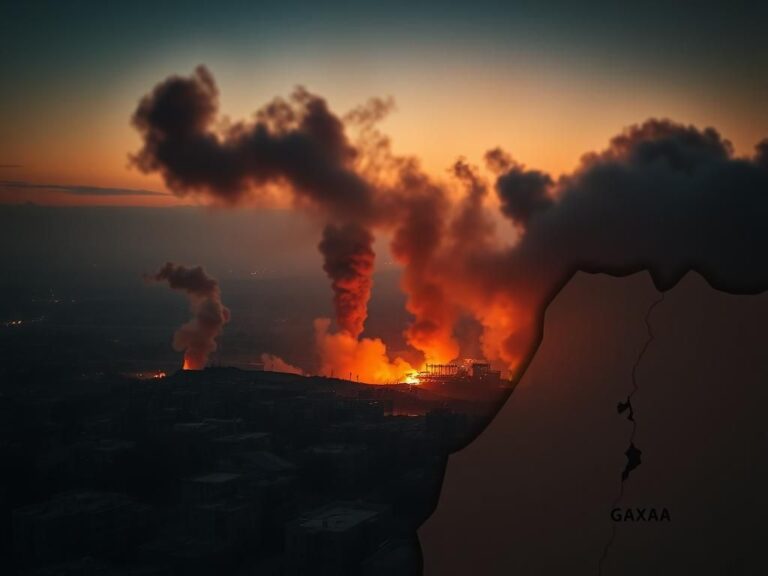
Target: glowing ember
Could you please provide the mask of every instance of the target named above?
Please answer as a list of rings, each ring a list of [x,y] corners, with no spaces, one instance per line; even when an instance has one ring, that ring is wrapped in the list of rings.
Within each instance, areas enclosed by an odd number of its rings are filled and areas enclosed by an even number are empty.
[[[408,374],[405,379],[405,383],[411,385],[418,385],[420,384],[420,380],[417,372],[413,372],[413,373]]]

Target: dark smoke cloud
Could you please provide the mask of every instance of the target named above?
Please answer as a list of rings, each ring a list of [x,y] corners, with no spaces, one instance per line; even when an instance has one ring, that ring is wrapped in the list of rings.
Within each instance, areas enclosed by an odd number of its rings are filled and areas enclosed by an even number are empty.
[[[496,189],[500,202],[500,210],[514,222],[524,228],[527,224],[529,219],[537,212],[547,209],[554,202],[551,193],[554,182],[548,174],[535,170],[528,170],[522,165],[514,161],[511,156],[498,147],[488,151],[485,155],[486,164],[491,171],[498,175],[496,183]]]
[[[167,282],[172,289],[186,293],[189,299],[193,318],[175,332],[173,343],[174,349],[185,352],[184,369],[200,370],[205,367],[209,355],[217,349],[216,339],[221,333],[224,325],[230,320],[230,311],[222,304],[218,282],[207,274],[201,266],[190,268],[168,261],[157,273],[144,276],[148,281]]]
[[[606,151],[587,157],[579,171],[559,183],[559,202],[531,226],[517,251],[522,254],[584,265],[608,271],[643,267],[648,269],[661,290],[670,288],[690,269],[697,270],[716,286],[732,291],[749,293],[763,290],[768,284],[768,267],[760,265],[759,255],[768,244],[768,168],[758,155],[752,160],[733,157],[731,144],[712,129],[702,130],[665,121],[653,120],[630,129],[614,139]]]
[[[521,241],[497,261],[495,289],[501,292],[528,294],[531,309],[542,310],[542,304],[576,269],[622,275],[648,269],[659,290],[669,290],[690,270],[698,271],[715,288],[733,293],[755,293],[768,289],[768,269],[762,261],[768,241],[768,167],[765,141],[758,146],[754,159],[734,158],[731,144],[711,128],[702,130],[664,120],[650,120],[615,137],[606,150],[585,156],[580,167],[573,174],[562,177],[553,188],[554,202],[539,209],[536,217],[529,220]],[[509,354],[532,340],[512,333],[506,343]],[[506,190],[509,177],[518,178],[515,167],[499,176],[496,187],[500,195]]]
[[[453,244],[453,251],[459,252],[488,250],[493,242],[496,230],[495,225],[484,205],[488,190],[485,182],[477,173],[477,169],[461,159],[453,165],[453,174],[466,190],[466,194],[459,205],[457,214],[452,221],[450,227],[450,233]]]
[[[370,297],[375,256],[372,246],[374,238],[370,231],[356,224],[347,224],[343,226],[330,224],[324,228],[322,240],[318,247],[324,258],[324,270],[331,279],[338,326],[356,338],[362,333],[367,315],[367,304]]]
[[[289,100],[277,99],[261,109],[252,123],[237,123],[227,128],[217,129],[218,91],[212,76],[206,68],[199,66],[191,77],[171,76],[143,98],[133,116],[132,123],[143,136],[144,146],[131,160],[143,172],[160,172],[169,188],[177,194],[205,193],[231,205],[250,197],[256,189],[269,184],[289,183],[298,201],[307,201],[335,215],[371,218],[372,214],[372,192],[366,182],[352,169],[358,151],[347,140],[342,121],[330,112],[325,101],[301,88],[297,89]]]

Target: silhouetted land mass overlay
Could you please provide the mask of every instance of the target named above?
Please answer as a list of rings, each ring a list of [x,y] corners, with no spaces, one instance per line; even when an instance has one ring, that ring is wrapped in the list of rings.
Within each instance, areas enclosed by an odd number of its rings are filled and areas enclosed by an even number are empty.
[[[422,568],[416,530],[434,510],[448,453],[465,443],[485,422],[488,404],[453,400],[407,386],[372,386],[335,379],[229,368],[177,372],[164,378],[148,372],[141,379],[100,372],[91,373],[39,366],[8,373],[0,393],[0,457],[5,471],[0,490],[2,574],[170,574],[418,574]]]
[[[710,289],[699,275],[690,274],[653,313],[652,325],[657,337],[637,369],[639,392],[631,400],[639,430],[635,445],[643,450],[643,463],[624,484],[619,479],[625,464],[631,423],[617,413],[617,400],[625,401],[631,386],[629,375],[648,336],[642,321],[658,294],[645,274],[616,281],[604,276],[578,275],[547,311],[546,335],[532,365],[499,416],[473,445],[450,458],[439,508],[420,531],[427,574],[597,574],[597,562],[615,523],[617,535],[604,566],[604,574],[698,573],[702,574],[759,573],[763,562],[760,522],[765,508],[765,440],[759,406],[764,406],[766,370],[763,333],[768,295],[733,298]],[[673,523],[616,522],[611,506],[621,486],[626,490],[620,513],[646,506],[671,515]]]
[[[614,502],[613,508],[621,504],[624,494],[624,483],[629,477],[631,472],[642,464],[642,451],[636,447],[634,441],[636,436],[638,424],[634,417],[634,411],[632,405],[632,398],[639,390],[637,379],[637,371],[640,364],[649,347],[655,338],[650,321],[652,312],[664,299],[663,291],[657,300],[653,301],[646,312],[644,320],[647,332],[647,337],[632,367],[631,376],[632,388],[625,402],[619,402],[617,408],[619,415],[628,410],[627,418],[631,423],[630,445],[625,453],[627,461],[621,475],[621,484],[618,495]],[[616,537],[616,526],[612,525],[611,532],[598,563],[598,574],[602,574],[605,561]]]

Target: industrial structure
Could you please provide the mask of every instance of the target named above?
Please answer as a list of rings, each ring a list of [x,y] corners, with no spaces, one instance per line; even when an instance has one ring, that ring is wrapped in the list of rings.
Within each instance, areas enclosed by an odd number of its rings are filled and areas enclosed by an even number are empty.
[[[481,394],[497,392],[501,385],[501,371],[492,370],[490,363],[471,359],[465,359],[459,363],[439,364],[426,364],[425,369],[413,376],[414,383],[422,387],[449,395],[466,395]]]

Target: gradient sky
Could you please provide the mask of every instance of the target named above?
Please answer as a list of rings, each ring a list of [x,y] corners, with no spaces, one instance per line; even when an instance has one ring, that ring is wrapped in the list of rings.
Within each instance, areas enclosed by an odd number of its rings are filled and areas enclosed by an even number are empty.
[[[160,179],[127,167],[127,155],[139,148],[139,138],[128,122],[139,98],[170,73],[189,74],[196,64],[206,64],[216,77],[221,91],[222,113],[236,120],[247,116],[275,95],[285,95],[298,83],[327,98],[335,111],[340,114],[372,96],[393,96],[398,110],[383,123],[398,152],[418,155],[428,170],[438,177],[459,154],[478,164],[487,148],[502,145],[524,164],[558,174],[572,169],[583,153],[604,147],[610,137],[626,126],[653,116],[715,127],[734,143],[737,154],[750,154],[754,145],[768,134],[768,45],[766,2],[688,3],[683,6],[665,2],[473,2],[454,7],[435,2],[290,2],[274,3],[134,2],[116,6],[101,2],[3,2],[0,14],[0,202],[162,205],[180,203],[173,197],[146,193],[166,190]]]

